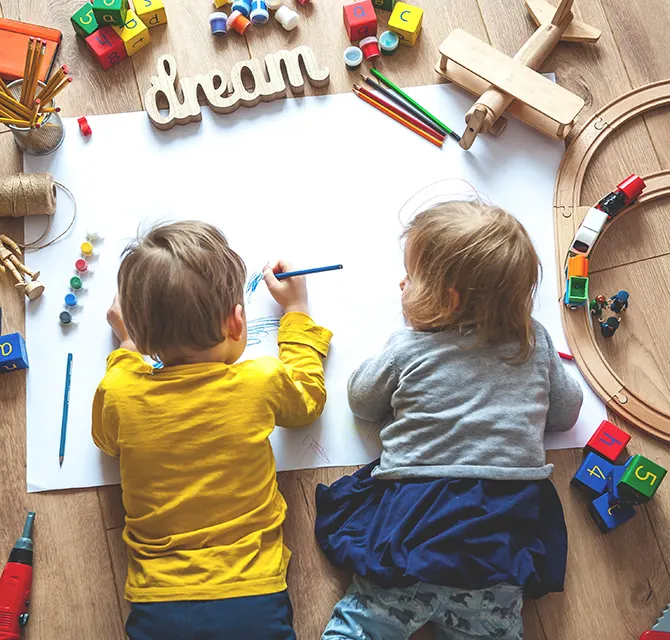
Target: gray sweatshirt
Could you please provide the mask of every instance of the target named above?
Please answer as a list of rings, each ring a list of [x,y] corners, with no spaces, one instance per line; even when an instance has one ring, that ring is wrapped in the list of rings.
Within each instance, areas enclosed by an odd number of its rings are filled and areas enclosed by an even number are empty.
[[[503,361],[499,356],[514,354],[514,344],[472,346],[476,343],[475,335],[462,335],[457,331],[425,332],[406,329],[393,334],[381,355],[366,360],[351,376],[348,386],[349,404],[354,414],[362,419],[383,424],[380,434],[383,447],[380,463],[371,474],[378,479],[396,479],[422,477],[454,477],[512,480],[536,480],[549,478],[554,466],[546,463],[543,439],[545,431],[567,431],[575,425],[582,403],[582,392],[578,384],[566,371],[545,328],[535,321],[536,347],[528,362]]]

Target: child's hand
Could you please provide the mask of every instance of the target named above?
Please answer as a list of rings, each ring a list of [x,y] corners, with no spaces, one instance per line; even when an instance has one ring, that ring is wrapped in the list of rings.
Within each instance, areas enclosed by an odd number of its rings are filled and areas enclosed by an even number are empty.
[[[107,313],[107,320],[114,334],[119,341],[120,347],[134,351],[137,350],[129,336],[123,320],[120,302],[117,294],[115,297],[113,302]]]
[[[283,309],[285,313],[294,312],[308,313],[306,280],[304,276],[293,277],[280,281],[274,275],[285,272],[290,271],[289,267],[284,261],[279,261],[272,265],[266,267],[263,272],[263,277],[270,293],[275,300]]]

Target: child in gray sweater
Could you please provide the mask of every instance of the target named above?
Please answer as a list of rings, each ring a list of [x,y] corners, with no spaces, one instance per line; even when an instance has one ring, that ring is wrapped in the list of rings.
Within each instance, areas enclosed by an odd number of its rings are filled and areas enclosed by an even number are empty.
[[[317,493],[316,537],[331,563],[354,572],[353,584],[336,607],[322,639],[404,640],[428,621],[434,622],[440,640],[484,639],[517,640],[522,637],[521,609],[523,594],[535,597],[563,589],[567,551],[567,535],[560,501],[549,479],[553,466],[546,463],[543,439],[545,431],[572,429],[578,417],[583,396],[577,383],[567,374],[544,326],[530,318],[539,274],[539,259],[523,226],[504,210],[475,202],[451,202],[433,207],[415,216],[404,234],[406,276],[401,283],[403,311],[409,328],[392,335],[381,354],[365,361],[349,379],[349,403],[355,416],[381,424],[382,458]]]

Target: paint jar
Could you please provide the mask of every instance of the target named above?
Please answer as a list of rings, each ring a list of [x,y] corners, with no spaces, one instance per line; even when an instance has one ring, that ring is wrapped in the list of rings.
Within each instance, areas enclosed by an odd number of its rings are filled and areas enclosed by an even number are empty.
[[[14,137],[14,141],[21,150],[29,155],[40,156],[47,155],[57,150],[63,142],[65,133],[62,121],[58,113],[52,112],[43,115],[39,127],[21,127],[13,125],[7,125]],[[10,83],[7,88],[15,98],[19,99],[23,83],[23,78]],[[36,90],[36,94],[40,93],[46,84],[38,81]],[[52,98],[48,105],[51,108],[55,108],[55,102]]]
[[[68,311],[62,311],[59,315],[59,320],[62,326],[68,326],[74,324],[73,322],[73,318],[72,314]]]
[[[247,18],[238,11],[233,11],[228,18],[227,23],[227,28],[235,31],[241,35],[244,35],[251,23]]]
[[[80,248],[81,252],[84,257],[89,259],[95,255],[93,246],[91,242],[86,241],[81,244]]]
[[[82,291],[83,289],[83,283],[82,279],[78,276],[74,276],[72,277],[71,277],[69,282],[70,286],[70,288],[74,291]]]
[[[234,0],[231,5],[231,9],[233,12],[238,11],[246,18],[248,18],[250,14],[251,8],[251,4],[250,0]]]
[[[265,0],[252,0],[251,7],[250,19],[253,24],[258,25],[262,25],[266,24],[269,20],[269,12]]]
[[[65,295],[64,300],[65,305],[69,308],[73,308],[78,306],[78,301],[77,296],[73,293],[69,293]]]
[[[87,273],[89,269],[88,264],[84,259],[81,258],[75,261],[75,268],[78,273],[83,274]]]
[[[266,4],[268,9],[272,11],[276,11],[277,10],[282,6],[283,2],[283,0],[266,0]]]
[[[393,55],[398,48],[399,44],[399,38],[397,34],[393,32],[389,31],[384,31],[379,37],[379,44],[381,51],[382,55],[388,56]]]
[[[102,240],[103,238],[99,231],[93,228],[87,230],[86,235],[88,241],[92,243],[98,242]]]
[[[374,59],[380,56],[380,51],[379,47],[378,40],[375,36],[370,36],[360,41],[360,47],[366,60]]]
[[[354,70],[360,67],[363,61],[363,52],[359,47],[355,46],[351,46],[346,48],[343,55],[345,64],[348,70]]]
[[[209,17],[209,22],[211,30],[212,35],[225,35],[227,32],[227,21],[228,17],[225,13],[221,12],[213,12]]]
[[[311,0],[298,0],[299,4],[303,6],[309,3],[310,3]]]
[[[275,13],[275,18],[286,31],[291,31],[297,27],[299,22],[299,17],[297,13],[283,4]]]

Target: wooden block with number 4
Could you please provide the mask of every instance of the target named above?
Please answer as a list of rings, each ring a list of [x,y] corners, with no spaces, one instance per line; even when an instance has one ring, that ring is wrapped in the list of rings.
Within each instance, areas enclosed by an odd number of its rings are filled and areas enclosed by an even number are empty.
[[[148,44],[151,40],[148,29],[131,9],[126,15],[126,21],[122,27],[114,26],[114,30],[124,43],[127,54],[131,56]]]
[[[649,502],[658,489],[668,471],[667,470],[641,455],[635,455],[628,463],[625,472],[619,481],[617,485],[623,496],[630,500],[642,503]]]
[[[631,436],[608,421],[604,420],[587,443],[585,448],[585,452],[592,452],[596,453],[614,463],[630,441]]]
[[[127,57],[126,49],[122,40],[111,27],[105,26],[89,36],[85,40],[91,50],[98,60],[102,68],[106,70],[117,64]]]
[[[415,46],[422,27],[423,11],[421,8],[410,5],[403,2],[397,2],[389,19],[388,24],[389,29],[397,34],[400,39],[400,44],[407,46]]]
[[[578,487],[587,491],[595,497],[604,494],[607,489],[607,477],[612,471],[613,465],[608,461],[594,453],[589,453],[571,481],[571,485]]]
[[[135,0],[134,5],[135,13],[144,24],[149,28],[151,28],[163,24],[167,24],[167,18],[164,6],[162,0]]]

